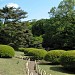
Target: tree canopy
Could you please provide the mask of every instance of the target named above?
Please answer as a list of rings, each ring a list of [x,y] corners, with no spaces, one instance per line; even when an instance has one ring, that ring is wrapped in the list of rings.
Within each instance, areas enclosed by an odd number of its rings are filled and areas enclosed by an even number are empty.
[[[43,37],[43,47],[45,47],[55,49],[61,49],[59,48],[64,49],[70,49],[71,47],[71,49],[75,48],[75,40],[74,42],[75,38],[75,34],[74,36],[75,32],[75,7],[74,9],[75,6],[72,0],[63,0],[63,2],[62,0],[56,9],[56,7],[52,7],[52,8],[49,13],[50,16],[51,14],[49,22],[46,22],[46,26],[48,27],[45,27],[46,29],[45,33]]]
[[[6,6],[1,9],[0,10],[0,20],[3,21],[4,25],[5,24],[12,22],[13,22],[13,23],[21,20],[22,19],[28,17],[26,16],[27,12],[25,12],[19,7],[20,8],[8,7]]]
[[[42,48],[43,45],[43,48],[51,50],[49,49],[67,49],[65,50],[71,49],[75,49],[75,0],[64,0],[59,3],[58,7],[52,7],[48,13],[50,17],[49,19],[45,19],[35,20],[35,19],[31,21],[26,21],[22,22],[21,19],[23,19],[27,17],[27,12],[23,11],[21,8],[17,8],[11,7],[9,8],[6,6],[1,9],[0,10],[0,43],[3,44],[8,44],[14,47],[33,47]]]
[[[13,46],[14,48],[21,47],[30,47],[32,42],[33,36],[31,32],[28,28],[26,24],[27,23],[21,22],[21,19],[26,18],[26,16],[27,12],[25,12],[20,8],[16,8],[10,7],[10,8],[6,6],[1,9],[0,10],[0,21],[1,19],[0,28],[0,43],[3,44],[7,44]]]

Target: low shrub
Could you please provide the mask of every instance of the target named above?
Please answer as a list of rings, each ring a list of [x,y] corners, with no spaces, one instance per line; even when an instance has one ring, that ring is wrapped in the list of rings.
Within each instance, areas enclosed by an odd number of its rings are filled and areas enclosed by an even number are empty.
[[[18,51],[23,52],[24,52],[25,49],[26,51],[26,48],[19,48]]]
[[[31,59],[34,60],[36,59],[37,60],[45,58],[44,57],[47,53],[47,51],[43,49],[31,48],[19,48],[19,50],[24,51],[24,54],[28,56],[30,56]]]
[[[36,50],[36,48],[19,48],[18,52],[19,51],[24,52],[25,55],[28,55],[29,51],[32,50]]]
[[[6,45],[0,45],[0,57],[6,58],[10,58],[14,56],[15,54],[15,53],[14,49],[10,46]]]
[[[26,48],[24,52],[24,54],[29,55],[27,56],[31,56],[32,55],[28,52],[36,50],[36,48]]]
[[[66,68],[71,69],[71,68],[75,68],[75,49],[73,52],[72,50],[70,51],[63,52],[65,53],[61,55],[63,56],[60,57],[60,61],[62,65]]]
[[[35,48],[28,48],[28,54],[26,55],[31,56],[33,56],[33,52],[39,49]]]
[[[34,61],[35,59],[38,60],[44,59],[44,58],[47,53],[47,51],[42,49],[37,49],[34,51],[35,50],[30,50],[28,54],[28,55],[33,56]]]
[[[56,64],[60,63],[60,57],[64,52],[64,50],[53,50],[49,51],[46,55],[44,59],[47,61],[48,61],[52,63]]]

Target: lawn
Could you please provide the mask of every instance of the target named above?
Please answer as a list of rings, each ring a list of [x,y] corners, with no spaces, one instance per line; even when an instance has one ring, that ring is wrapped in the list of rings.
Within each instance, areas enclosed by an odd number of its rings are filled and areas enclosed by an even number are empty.
[[[46,72],[51,74],[52,75],[75,75],[75,74],[70,72],[63,69],[61,65],[39,65],[41,69],[45,70]]]
[[[15,58],[4,59],[6,58],[0,58],[0,75],[25,75],[25,60],[24,60],[17,58],[13,57]],[[23,56],[23,52],[15,52],[16,55],[14,56]]]

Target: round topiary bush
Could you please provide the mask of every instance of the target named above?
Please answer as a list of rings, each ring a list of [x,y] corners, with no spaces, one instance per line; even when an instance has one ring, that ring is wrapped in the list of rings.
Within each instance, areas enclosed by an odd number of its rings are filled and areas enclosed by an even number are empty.
[[[10,58],[14,56],[15,55],[15,51],[14,50],[11,46],[5,45],[0,45],[0,57],[3,58]]]
[[[42,49],[38,49],[34,50],[30,50],[28,54],[28,55],[33,56],[34,61],[35,59],[38,60],[44,59],[44,58],[47,53],[47,51]]]
[[[48,61],[52,63],[56,64],[60,63],[60,57],[64,52],[64,50],[53,50],[49,51],[46,55],[44,59],[47,61]]]
[[[20,48],[20,50],[24,51],[24,54],[30,56],[32,56],[28,53],[31,51],[33,51],[37,49],[35,48]]]
[[[70,51],[63,52],[65,53],[61,55],[63,56],[60,57],[60,61],[62,65],[66,68],[71,69],[71,68],[75,68],[75,49],[73,52],[72,50]]]

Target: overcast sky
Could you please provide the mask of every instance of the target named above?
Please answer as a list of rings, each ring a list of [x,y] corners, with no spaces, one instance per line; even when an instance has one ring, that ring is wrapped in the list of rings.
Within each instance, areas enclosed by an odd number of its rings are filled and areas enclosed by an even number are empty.
[[[48,13],[51,8],[55,6],[57,7],[60,2],[61,1],[63,0],[0,0],[0,8],[4,7],[6,5],[10,6],[8,7],[12,6],[17,7],[21,7],[21,9],[27,12],[28,12],[28,18],[25,20],[38,19],[46,18],[44,19],[48,18],[49,18],[49,17]]]

